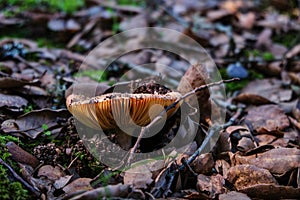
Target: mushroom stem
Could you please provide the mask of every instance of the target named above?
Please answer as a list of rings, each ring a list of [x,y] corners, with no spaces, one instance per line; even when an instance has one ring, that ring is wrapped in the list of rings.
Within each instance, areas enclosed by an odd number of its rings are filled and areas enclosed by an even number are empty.
[[[124,132],[120,129],[119,129],[117,130],[116,131],[116,140],[119,146],[124,150],[129,150],[131,148],[132,140],[132,136]]]

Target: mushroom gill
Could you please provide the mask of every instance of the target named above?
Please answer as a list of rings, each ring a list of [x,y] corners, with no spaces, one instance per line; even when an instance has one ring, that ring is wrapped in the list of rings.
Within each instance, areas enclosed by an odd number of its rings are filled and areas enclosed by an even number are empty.
[[[165,108],[169,106],[181,97],[181,94],[177,92],[169,92],[165,94],[149,94],[111,93],[86,99],[79,101],[75,94],[67,97],[67,104],[68,110],[72,113],[74,117],[84,124],[92,128],[96,129],[100,128],[104,130],[114,129],[120,127],[130,127],[135,125],[142,126],[148,125],[154,117],[159,115]],[[181,104],[177,104],[175,107],[167,111],[165,118],[170,117],[178,108]],[[75,102],[74,99],[77,99]]]

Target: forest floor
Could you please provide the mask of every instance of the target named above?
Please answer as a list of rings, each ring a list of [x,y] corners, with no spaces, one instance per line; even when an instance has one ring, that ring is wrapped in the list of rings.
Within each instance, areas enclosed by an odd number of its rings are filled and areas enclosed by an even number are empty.
[[[177,199],[300,199],[300,1],[258,0],[249,1],[235,0],[205,0],[201,1],[185,0],[156,0],[152,1],[116,0],[107,1],[95,0],[60,1],[26,0],[22,2],[10,0],[0,2],[0,179],[0,199],[154,199],[158,198]],[[149,121],[158,119],[164,109],[171,109],[163,117],[165,123]],[[147,107],[151,103],[158,107],[153,108]],[[99,104],[104,101],[112,107]],[[129,137],[125,133],[135,134]]]

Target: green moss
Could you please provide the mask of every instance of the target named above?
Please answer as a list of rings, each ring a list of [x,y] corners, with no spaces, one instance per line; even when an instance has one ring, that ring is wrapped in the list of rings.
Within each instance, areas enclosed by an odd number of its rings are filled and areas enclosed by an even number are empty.
[[[145,4],[145,1],[143,0],[117,0],[117,4],[119,5],[123,5],[138,6],[136,7],[141,6]]]
[[[90,78],[98,82],[102,82],[106,80],[107,79],[107,75],[106,75],[105,71],[101,70],[84,70],[86,71],[82,71],[75,74],[74,77],[81,77],[85,76]]]
[[[7,4],[10,6],[19,6],[20,10],[28,10],[35,9],[37,8],[46,10],[52,12],[61,11],[69,14],[74,12],[85,5],[85,1],[83,0],[34,0],[6,0],[0,0],[0,2],[3,6],[3,4]]]
[[[27,190],[23,188],[22,184],[19,182],[14,182],[10,181],[7,177],[7,170],[3,167],[5,166],[0,165],[0,196],[2,200],[24,200],[29,199],[30,196],[29,195]]]
[[[245,53],[244,53],[247,58],[253,57],[256,58],[260,58],[266,61],[270,61],[274,60],[274,56],[271,52],[265,51],[267,52],[263,52],[257,49],[252,49],[254,50],[245,50]]]
[[[299,41],[299,32],[291,31],[283,34],[275,34],[272,38],[273,42],[276,43],[281,44],[289,48],[293,46],[297,41],[298,39]]]
[[[36,39],[36,41],[38,45],[38,47],[47,47],[52,48],[50,47],[59,48],[64,48],[65,46],[64,44],[60,43],[50,40],[49,39],[49,38],[40,37]]]
[[[27,190],[23,187],[21,183],[17,182],[13,182],[13,181],[9,179],[10,175],[8,171],[4,166],[0,164],[0,194],[1,200],[25,200],[30,198],[30,196]],[[0,135],[0,151],[1,159],[8,163],[8,164],[14,168],[17,168],[16,163],[11,161],[10,157],[10,153],[7,150],[6,146],[5,146],[7,142],[19,142],[19,139],[13,136],[7,135]]]

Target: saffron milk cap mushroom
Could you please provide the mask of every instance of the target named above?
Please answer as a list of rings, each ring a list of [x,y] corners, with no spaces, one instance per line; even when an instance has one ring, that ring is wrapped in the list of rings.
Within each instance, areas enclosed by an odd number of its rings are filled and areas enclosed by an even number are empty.
[[[68,96],[66,101],[68,110],[72,113],[74,117],[82,123],[92,128],[106,130],[126,127],[127,128],[138,126],[146,126],[167,107],[172,104],[181,97],[181,94],[177,92],[169,92],[165,94],[148,94],[142,93],[138,94],[124,93],[111,93],[89,98],[85,98],[82,100],[76,95],[72,94]],[[163,118],[168,118],[174,114],[182,103],[180,102],[164,114]]]

